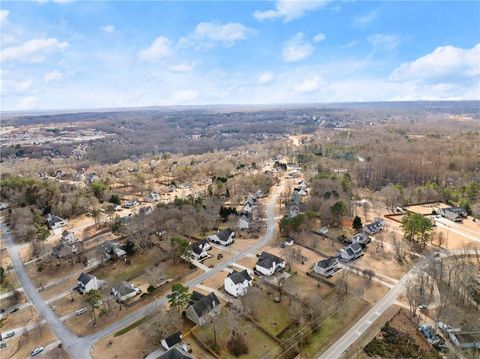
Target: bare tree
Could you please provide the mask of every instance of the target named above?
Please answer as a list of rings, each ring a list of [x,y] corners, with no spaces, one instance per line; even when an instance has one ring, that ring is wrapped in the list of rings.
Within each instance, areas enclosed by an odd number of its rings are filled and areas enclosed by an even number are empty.
[[[153,286],[156,287],[164,282],[165,278],[165,272],[161,266],[159,265],[155,265],[148,267],[145,271],[148,283]]]

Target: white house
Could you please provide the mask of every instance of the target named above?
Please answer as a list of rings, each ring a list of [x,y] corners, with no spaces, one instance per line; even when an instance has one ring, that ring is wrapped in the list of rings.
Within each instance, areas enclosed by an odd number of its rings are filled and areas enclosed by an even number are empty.
[[[273,274],[277,271],[285,268],[286,261],[276,256],[266,252],[262,252],[258,258],[255,268],[256,271],[264,275],[269,276]]]
[[[120,248],[120,247],[117,242],[111,241],[107,241],[109,242],[104,242],[104,243],[97,247],[97,253],[101,255],[105,260],[109,260],[123,257],[126,255],[126,251]]]
[[[177,332],[161,340],[161,344],[164,349],[169,350],[175,347],[180,349],[185,352],[188,352],[188,348],[184,342],[183,341],[182,334],[179,330]]]
[[[357,243],[352,243],[352,244],[339,251],[338,254],[343,260],[349,261],[354,260],[364,255],[363,254],[363,253],[361,245]]]
[[[369,243],[370,243],[371,239],[367,233],[363,232],[361,233],[355,234],[352,238],[352,243],[357,243],[364,247]]]
[[[195,259],[200,260],[204,260],[202,259],[208,258],[208,251],[212,248],[208,241],[209,240],[204,239],[196,242],[193,244],[191,246],[192,253]]]
[[[335,273],[337,269],[338,264],[338,260],[334,257],[330,257],[326,259],[324,259],[319,261],[314,264],[313,269],[314,273],[315,273],[328,277]]]
[[[232,271],[224,280],[224,288],[227,292],[235,297],[244,296],[247,292],[248,288],[252,283],[252,278],[246,269],[240,272]]]
[[[202,326],[210,322],[213,317],[219,314],[221,306],[220,307],[220,302],[214,292],[212,292],[207,295],[200,298],[197,292],[197,300],[186,309],[186,317],[198,325]]]
[[[155,202],[160,200],[160,195],[156,192],[151,191],[145,198],[145,201],[150,202]]]
[[[379,232],[383,230],[384,228],[384,222],[382,219],[378,218],[377,218],[371,223],[365,224],[363,230],[368,234],[374,234]]]
[[[62,234],[61,241],[65,243],[66,244],[73,244],[77,242],[78,241],[76,237],[75,236],[74,232],[65,230]]]
[[[83,294],[90,292],[91,290],[95,290],[99,289],[99,285],[98,281],[96,277],[92,275],[84,273],[81,273],[77,280],[77,286],[76,288]]]
[[[122,281],[112,288],[111,293],[116,299],[116,300],[120,302],[124,302],[130,298],[131,298],[141,293],[141,289],[137,288],[125,281]]]
[[[241,215],[238,220],[237,227],[239,230],[244,230],[249,229],[250,223],[249,225],[249,220],[245,215]]]
[[[138,213],[138,215],[146,217],[153,213],[154,209],[150,206],[147,206],[139,208]]]
[[[64,226],[69,222],[65,219],[61,218],[58,216],[50,214],[47,214],[46,218],[48,225],[49,228],[52,229],[56,229]]]
[[[228,228],[221,231],[219,231],[213,235],[209,236],[208,239],[209,240],[214,243],[220,244],[225,246],[229,245],[234,242],[234,239],[235,233],[232,229]]]
[[[139,205],[140,203],[136,200],[129,200],[131,201],[127,201],[124,206],[127,209],[132,208]]]

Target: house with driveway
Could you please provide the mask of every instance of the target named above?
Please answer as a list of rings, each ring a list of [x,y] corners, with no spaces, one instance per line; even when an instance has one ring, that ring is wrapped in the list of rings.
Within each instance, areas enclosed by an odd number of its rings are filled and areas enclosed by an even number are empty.
[[[68,222],[67,220],[52,214],[50,213],[46,215],[46,218],[48,226],[51,229],[56,229],[65,226]]]
[[[77,280],[77,285],[76,289],[78,289],[80,293],[84,294],[89,292],[92,290],[96,290],[100,288],[99,283],[96,277],[93,275],[85,273],[81,273]]]
[[[357,243],[361,245],[363,247],[367,246],[370,243],[371,239],[367,233],[363,232],[355,234],[352,238],[352,243]]]
[[[205,259],[209,257],[208,251],[212,248],[212,247],[208,241],[208,240],[205,239],[197,241],[191,245],[192,255],[193,253],[194,258],[200,261]]]
[[[340,250],[337,254],[337,256],[346,261],[351,261],[363,256],[362,246],[358,243],[352,243],[352,244]]]
[[[140,289],[135,287],[131,284],[125,281],[122,281],[113,287],[111,291],[112,296],[114,296],[118,302],[124,302],[129,299],[141,293]]]
[[[196,301],[186,308],[186,317],[192,321],[197,325],[202,326],[210,322],[213,317],[219,314],[221,306],[220,307],[220,302],[214,292],[209,293],[208,295],[204,296],[197,292]]]
[[[314,273],[327,277],[329,277],[333,275],[338,269],[338,262],[337,258],[333,257],[329,257],[329,258],[324,259],[314,263],[313,268],[312,268]]]
[[[286,262],[281,258],[267,252],[262,252],[259,256],[255,268],[256,272],[261,274],[267,276],[273,275],[275,272],[283,270],[285,268]]]
[[[208,240],[214,243],[220,244],[226,246],[227,246],[233,243],[234,241],[235,232],[231,229],[227,228],[212,235],[208,237]]]
[[[252,283],[254,281],[246,269],[240,272],[233,271],[227,275],[227,276],[224,280],[224,287],[225,291],[235,297],[247,295],[248,288]]]

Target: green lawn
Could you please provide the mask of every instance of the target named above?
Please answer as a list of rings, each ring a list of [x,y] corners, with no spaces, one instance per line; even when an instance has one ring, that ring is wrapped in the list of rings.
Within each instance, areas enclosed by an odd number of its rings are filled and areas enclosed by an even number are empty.
[[[263,293],[256,298],[255,314],[255,319],[262,328],[273,336],[277,336],[281,332],[290,324],[291,320],[290,313],[289,315],[288,297],[284,296],[281,303],[276,303],[273,301],[273,297]]]
[[[329,317],[322,322],[317,332],[307,338],[308,343],[303,350],[310,358],[317,354],[329,344],[333,342],[340,337],[342,333],[348,329],[348,326],[355,322],[356,317],[368,306],[368,302],[358,297],[355,297],[343,305],[334,315]]]

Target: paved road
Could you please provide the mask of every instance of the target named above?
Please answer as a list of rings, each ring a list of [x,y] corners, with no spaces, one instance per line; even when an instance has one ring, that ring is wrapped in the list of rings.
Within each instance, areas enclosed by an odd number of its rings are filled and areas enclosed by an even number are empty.
[[[69,352],[74,359],[82,359],[87,357],[76,355],[78,354],[69,349],[78,342],[78,338],[69,330],[50,308],[29,278],[24,266],[15,247],[11,234],[7,232],[5,224],[1,223],[0,227],[3,233],[4,239],[7,244],[7,249],[14,269],[17,277],[25,293],[29,300],[36,308],[40,314],[57,337],[63,344],[64,348]]]
[[[375,304],[371,309],[336,342],[319,356],[318,359],[335,359],[340,358],[343,353],[369,328],[372,323],[392,305],[396,302],[397,298],[401,295],[409,281],[424,270],[429,260],[429,256],[422,259],[403,276],[389,291],[382,299],[375,303]],[[442,257],[450,257],[466,255],[476,255],[475,250],[464,251],[460,250],[456,250],[443,255]]]

